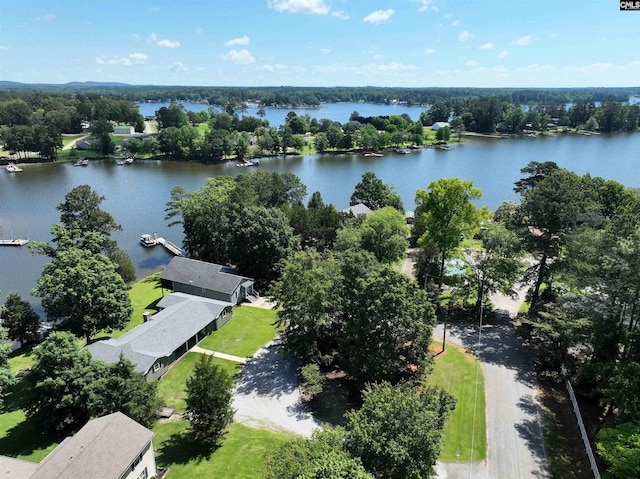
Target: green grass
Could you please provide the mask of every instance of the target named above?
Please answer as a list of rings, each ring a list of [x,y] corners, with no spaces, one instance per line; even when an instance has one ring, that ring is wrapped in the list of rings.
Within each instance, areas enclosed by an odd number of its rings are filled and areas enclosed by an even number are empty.
[[[14,374],[21,370],[30,368],[34,362],[33,349],[35,346],[35,344],[29,344],[11,353],[8,360],[11,370]]]
[[[0,407],[0,454],[38,463],[52,450],[56,447],[60,439],[41,433],[39,425],[36,421],[26,418],[24,407],[26,399],[26,390],[23,382],[19,381],[8,390]]]
[[[274,447],[296,437],[293,433],[271,431],[263,429],[254,429],[235,423],[229,427],[220,447],[210,453],[202,448],[188,433],[188,423],[184,421],[173,421],[157,424],[153,429],[156,434],[154,441],[154,447],[156,451],[156,460],[159,466],[170,467],[169,479],[198,479],[202,478],[251,479],[262,477],[264,473],[264,455]]]
[[[429,384],[437,385],[444,388],[457,399],[457,404],[445,427],[443,448],[439,459],[444,462],[465,462],[482,460],[486,458],[486,429],[484,380],[479,361],[459,348],[447,343],[446,352],[435,357],[434,369],[428,380]],[[474,414],[474,401],[475,403],[475,431],[473,443],[473,453],[471,454],[472,444],[472,425]],[[440,352],[442,343],[434,342],[434,348]],[[478,378],[477,397],[475,393],[476,373]]]
[[[62,137],[62,140],[63,148],[77,139],[82,137],[86,135],[83,133],[84,134],[80,134],[65,136]]]
[[[186,381],[191,375],[196,363],[200,358],[200,353],[189,352],[176,362],[158,383],[158,396],[162,398],[163,405],[174,407],[177,411],[182,412],[185,410],[185,393]],[[239,368],[239,363],[213,358],[213,362],[223,367],[230,376],[234,376],[237,372]]]
[[[274,338],[278,331],[276,327],[272,325],[276,319],[276,311],[252,307],[244,305],[233,309],[233,318],[219,330],[214,332],[199,344],[202,348],[242,357],[249,357],[266,343]]]

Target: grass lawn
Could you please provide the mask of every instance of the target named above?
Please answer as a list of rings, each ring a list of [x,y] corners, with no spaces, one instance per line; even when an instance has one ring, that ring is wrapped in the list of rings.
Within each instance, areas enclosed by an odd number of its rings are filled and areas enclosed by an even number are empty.
[[[464,352],[459,348],[447,343],[446,352],[435,357],[434,369],[428,380],[429,383],[443,387],[457,399],[456,409],[452,413],[445,427],[443,448],[439,459],[444,462],[467,462],[471,460],[478,461],[486,458],[486,431],[484,377],[481,370],[479,361],[469,354]],[[472,426],[474,414],[474,400],[475,402],[475,437],[473,443],[473,453],[471,456]],[[440,352],[442,343],[434,342],[434,348]],[[477,398],[475,392],[475,385],[477,372],[478,382]]]
[[[276,311],[252,307],[244,305],[233,309],[233,318],[219,330],[214,332],[199,344],[202,348],[242,357],[249,357],[265,344],[274,338],[278,331],[276,327],[272,325],[276,320]]]
[[[37,345],[33,344],[29,344],[11,353],[8,360],[11,370],[14,374],[21,370],[29,368],[34,364],[33,348]]]
[[[40,432],[39,424],[35,421],[26,419],[26,414],[23,409],[26,391],[23,383],[19,382],[8,389],[0,408],[0,454],[35,462],[40,462],[49,452],[55,448],[61,439],[49,436]]]
[[[158,383],[158,394],[163,400],[163,405],[174,407],[177,411],[181,412],[185,410],[185,388],[187,379],[191,376],[196,363],[200,357],[200,353],[188,352],[164,375]],[[241,365],[237,363],[216,358],[213,358],[213,362],[223,367],[232,378],[238,371]]]
[[[196,479],[203,478],[250,479],[262,477],[264,470],[264,454],[275,446],[296,436],[292,433],[271,431],[263,429],[254,429],[235,423],[230,426],[220,447],[211,453],[202,450],[199,444],[192,439],[188,433],[188,422],[181,420],[157,424],[153,429],[156,434],[154,442],[158,466],[170,467],[169,479]]]

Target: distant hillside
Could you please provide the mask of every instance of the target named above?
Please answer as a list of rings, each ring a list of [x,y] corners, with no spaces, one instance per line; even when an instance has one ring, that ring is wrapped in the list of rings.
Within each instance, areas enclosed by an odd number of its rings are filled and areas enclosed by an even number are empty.
[[[93,81],[79,82],[70,82],[63,84],[31,84],[18,82],[8,81],[0,81],[0,87],[27,87],[25,88],[34,87],[128,87],[133,86],[127,83],[111,82],[97,82]]]

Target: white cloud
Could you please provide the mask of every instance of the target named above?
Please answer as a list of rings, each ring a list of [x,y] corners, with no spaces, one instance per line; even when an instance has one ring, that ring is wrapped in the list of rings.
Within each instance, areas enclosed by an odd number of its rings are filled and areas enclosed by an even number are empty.
[[[188,68],[181,62],[177,61],[175,62],[169,66],[169,70],[175,73],[177,73],[188,72]]]
[[[0,45],[0,50],[7,50],[11,47],[9,47],[5,45]]]
[[[592,63],[594,64],[584,65],[583,66],[576,68],[580,71],[600,71],[609,69],[614,65],[610,63]]]
[[[418,68],[414,65],[410,65],[397,62],[391,62],[387,64],[373,64],[364,67],[367,68],[371,68],[375,70],[384,72],[395,71],[415,70]]]
[[[385,10],[378,10],[364,17],[363,21],[366,23],[370,23],[375,25],[386,22],[395,12],[393,9],[389,9]]]
[[[429,9],[430,5],[433,11],[438,11],[437,7],[431,6],[432,1],[433,0],[415,0],[422,5],[420,6],[419,11],[421,12],[426,11]]]
[[[479,47],[479,49],[486,50],[490,50],[494,48],[494,44],[490,42],[487,42]]]
[[[470,34],[468,31],[463,31],[465,32],[460,33],[458,37],[458,40],[461,41],[465,41],[469,39],[471,35]]]
[[[427,50],[426,48],[425,53],[430,54],[435,54],[437,50],[432,48],[428,49]]]
[[[512,42],[511,43],[512,45],[521,46],[526,46],[530,44],[534,39],[535,38],[531,35],[525,35],[527,36],[523,36]]]
[[[640,69],[640,60],[635,60],[637,61],[633,61],[626,65],[629,67],[632,68],[636,68]]]
[[[195,34],[198,35],[199,35],[203,33],[203,29],[200,27],[199,27],[195,29]]]
[[[379,60],[385,58],[381,55],[375,55],[371,58],[374,60]]]
[[[468,61],[464,64],[469,67],[474,67],[479,66],[479,62],[475,61]]]
[[[315,14],[329,14],[330,8],[325,4],[324,0],[269,0],[268,3],[269,8],[279,11],[286,11],[292,13]]]
[[[96,63],[100,64],[113,65],[119,65],[128,66],[142,64],[146,63],[148,57],[142,53],[132,53],[125,57],[114,56],[108,57],[105,54],[95,58]]]
[[[458,20],[456,20],[451,23],[452,26],[456,26],[460,25],[460,21]]]
[[[506,50],[504,50],[499,53],[498,58],[507,58],[505,57],[509,56],[509,52]]]
[[[339,19],[343,20],[347,20],[350,18],[348,14],[345,12],[341,10],[340,11],[336,11],[332,12],[332,16]]]
[[[161,47],[168,48],[176,48],[180,47],[180,42],[176,41],[172,41],[167,39],[164,39],[157,42],[157,45]]]
[[[255,60],[251,53],[245,49],[239,50],[241,51],[231,50],[226,54],[221,56],[221,59],[228,62],[244,65],[251,64],[255,62]]]
[[[331,49],[326,48],[322,48],[318,50],[322,53],[331,53]]]
[[[533,71],[548,70],[552,68],[549,64],[540,65],[538,64],[532,64],[525,67],[519,68],[515,70],[518,71],[524,71],[529,72]]]
[[[244,36],[232,39],[224,43],[225,46],[244,45],[248,45],[250,41],[249,37],[245,34]]]
[[[56,14],[52,13],[51,13],[44,15],[43,20],[46,22],[51,22],[57,19]]]
[[[152,32],[149,37],[148,40],[150,42],[156,42],[158,39],[158,35],[154,32]]]

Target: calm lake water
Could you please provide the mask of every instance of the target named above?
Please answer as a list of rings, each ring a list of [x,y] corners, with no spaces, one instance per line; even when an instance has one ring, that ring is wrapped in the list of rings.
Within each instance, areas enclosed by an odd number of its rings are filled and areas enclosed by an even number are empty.
[[[306,185],[309,196],[315,191],[320,191],[325,201],[339,208],[346,208],[355,185],[366,171],[372,171],[385,182],[394,186],[402,198],[406,209],[413,209],[416,190],[441,177],[457,177],[471,181],[485,193],[478,203],[495,209],[503,200],[518,200],[512,189],[514,182],[521,177],[520,169],[531,161],[553,161],[580,174],[586,173],[618,181],[630,187],[640,187],[640,133],[591,136],[567,135],[546,138],[496,139],[474,139],[453,147],[452,152],[427,149],[414,151],[406,155],[387,153],[380,158],[357,155],[320,155],[294,156],[263,159],[259,168],[269,171],[290,172],[298,176]],[[248,169],[235,167],[233,163],[215,165],[193,164],[168,161],[138,161],[128,166],[117,166],[114,160],[92,160],[88,168],[74,167],[71,163],[23,165],[23,173],[10,174],[0,170],[0,238],[27,237],[33,240],[49,241],[51,224],[60,220],[56,205],[63,202],[65,194],[78,185],[87,184],[107,198],[102,205],[123,227],[123,231],[114,234],[114,238],[131,257],[139,279],[158,269],[170,260],[171,256],[160,247],[145,249],[137,243],[141,234],[156,232],[179,245],[183,237],[180,227],[167,227],[164,210],[171,188],[181,184],[188,192],[200,188],[208,176],[246,174]],[[26,247],[0,247],[0,302],[11,291],[15,291],[31,301],[40,313],[39,300],[28,295],[40,276],[46,258],[31,255]]]
[[[348,121],[352,113],[356,110],[362,117],[375,116],[386,116],[408,114],[412,120],[417,121],[421,113],[427,109],[423,107],[412,107],[401,105],[392,105],[357,103],[326,103],[317,108],[265,108],[265,120],[268,120],[271,126],[284,125],[288,113],[292,111],[301,116],[308,115],[319,120],[326,118],[343,123]],[[138,109],[143,116],[153,116],[157,110],[163,107],[169,107],[171,103],[140,103]],[[208,104],[184,102],[182,104],[186,110],[196,112],[210,109]],[[247,108],[247,115],[257,117],[258,108]],[[217,106],[215,111],[222,111]]]

